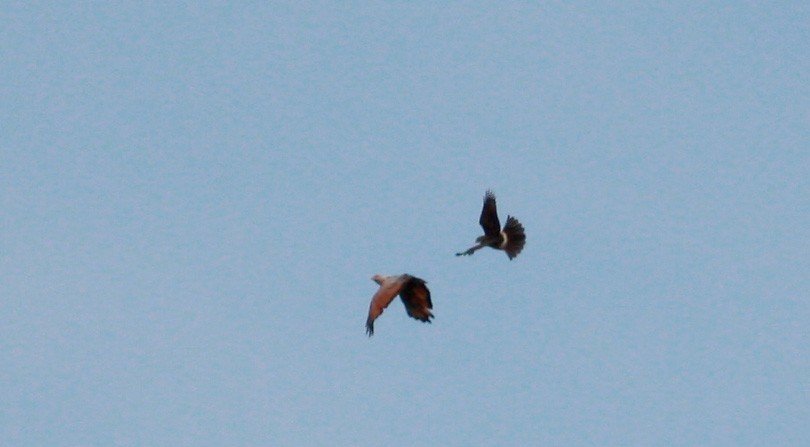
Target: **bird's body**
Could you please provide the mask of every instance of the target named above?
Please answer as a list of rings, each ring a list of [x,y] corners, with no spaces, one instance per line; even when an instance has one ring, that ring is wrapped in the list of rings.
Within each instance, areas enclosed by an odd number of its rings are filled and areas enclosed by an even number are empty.
[[[497,215],[496,200],[494,194],[488,190],[484,197],[484,202],[479,222],[483,229],[485,234],[476,238],[476,245],[463,252],[456,253],[456,256],[471,255],[480,248],[489,247],[505,251],[510,260],[517,256],[522,250],[525,244],[525,233],[522,225],[514,216],[508,216],[506,223],[502,229]]]
[[[383,312],[398,294],[402,300],[408,315],[418,320],[430,323],[430,319],[434,317],[431,311],[432,307],[430,292],[426,286],[426,282],[422,279],[406,274],[390,276],[385,276],[377,274],[371,278],[381,286],[371,299],[366,326],[367,333],[370,337],[374,332],[374,322]]]

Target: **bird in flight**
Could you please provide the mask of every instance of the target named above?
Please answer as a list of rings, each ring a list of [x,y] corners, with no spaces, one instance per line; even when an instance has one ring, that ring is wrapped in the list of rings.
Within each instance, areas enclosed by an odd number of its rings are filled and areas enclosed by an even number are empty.
[[[418,320],[430,323],[430,319],[434,317],[431,312],[432,304],[430,293],[424,280],[407,274],[388,276],[377,274],[370,278],[381,286],[371,299],[366,326],[366,331],[369,337],[374,334],[374,322],[383,312],[386,307],[399,295],[409,316]]]
[[[486,246],[505,251],[510,260],[514,258],[521,252],[524,247],[526,238],[522,224],[514,217],[508,215],[506,223],[501,230],[500,222],[497,214],[495,194],[490,190],[487,190],[484,197],[483,207],[479,221],[483,229],[485,234],[476,238],[476,245],[463,252],[456,253],[456,256],[471,255],[477,250]]]

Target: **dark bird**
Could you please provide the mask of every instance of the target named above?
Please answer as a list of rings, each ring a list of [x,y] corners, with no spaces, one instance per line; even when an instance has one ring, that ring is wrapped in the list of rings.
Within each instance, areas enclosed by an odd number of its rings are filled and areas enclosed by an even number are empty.
[[[369,337],[374,334],[374,321],[378,318],[398,294],[401,298],[408,315],[417,320],[430,323],[430,319],[434,317],[431,312],[432,306],[431,296],[424,280],[407,274],[388,276],[376,274],[371,279],[381,286],[371,299],[366,326],[366,331]]]
[[[523,250],[526,238],[522,224],[514,217],[508,215],[506,223],[502,230],[497,213],[495,195],[489,190],[487,190],[484,197],[483,207],[479,221],[483,229],[485,234],[476,238],[476,245],[463,252],[456,253],[456,256],[467,255],[471,255],[477,250],[487,246],[496,249],[505,251],[510,260],[514,258]]]

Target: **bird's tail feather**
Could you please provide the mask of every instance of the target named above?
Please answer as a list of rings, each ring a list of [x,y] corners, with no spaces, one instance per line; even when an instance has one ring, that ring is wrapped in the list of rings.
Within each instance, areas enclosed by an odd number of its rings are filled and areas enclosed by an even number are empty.
[[[526,239],[523,226],[517,219],[509,215],[503,230],[507,237],[507,241],[504,250],[507,254],[510,260],[517,256],[523,249]]]

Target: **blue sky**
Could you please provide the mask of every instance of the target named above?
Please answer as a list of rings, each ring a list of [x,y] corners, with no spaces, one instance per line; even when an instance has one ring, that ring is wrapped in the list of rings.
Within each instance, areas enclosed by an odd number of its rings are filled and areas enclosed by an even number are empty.
[[[283,446],[541,445],[556,446],[810,445],[810,303],[810,58],[810,6],[805,2],[630,2],[503,2],[496,6],[472,2],[247,2],[237,6],[210,2],[7,3],[0,12],[0,226],[0,444],[20,446]],[[378,321],[374,338],[365,337],[364,324],[375,272],[425,277],[432,291],[436,318],[431,326],[409,319],[396,301]],[[515,214],[526,227],[528,245],[516,260],[489,249],[461,259],[452,255],[474,242],[483,192],[494,189],[502,218]]]

